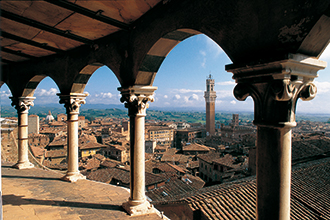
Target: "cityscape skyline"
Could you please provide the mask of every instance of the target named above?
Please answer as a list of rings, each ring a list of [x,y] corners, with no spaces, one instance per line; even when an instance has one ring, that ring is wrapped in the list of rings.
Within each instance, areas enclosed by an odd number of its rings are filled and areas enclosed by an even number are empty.
[[[231,64],[231,61],[222,49],[213,41],[205,35],[198,35],[189,38],[178,44],[167,56],[161,66],[155,78],[153,85],[159,87],[155,92],[155,103],[150,103],[150,107],[154,109],[161,108],[185,108],[193,110],[205,108],[204,90],[205,92],[205,81],[210,73],[215,81],[215,89],[217,96],[215,107],[215,111],[233,111],[237,112],[244,111],[253,112],[253,101],[250,96],[244,103],[236,100],[232,92],[236,83],[232,78],[232,74],[225,71],[225,65]],[[103,66],[93,73],[87,84],[84,91],[89,94],[86,100],[87,104],[120,104],[120,93],[116,90],[121,85],[111,70],[107,67]],[[319,71],[319,77],[314,80],[318,90],[318,92],[314,100],[306,102],[299,100],[297,106],[297,113],[330,113],[330,101],[329,97],[330,89],[330,68]],[[60,92],[52,78],[46,77],[38,86],[34,95],[36,98],[35,105],[52,104],[58,104],[59,99],[56,94]],[[11,101],[9,98],[11,94],[6,84],[1,87],[1,105],[10,105]],[[330,63],[330,47],[328,46],[319,59]]]

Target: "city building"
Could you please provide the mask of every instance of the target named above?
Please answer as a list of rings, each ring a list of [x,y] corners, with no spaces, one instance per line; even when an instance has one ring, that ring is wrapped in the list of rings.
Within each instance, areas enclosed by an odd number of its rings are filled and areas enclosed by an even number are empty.
[[[107,145],[106,148],[103,148],[98,152],[108,158],[113,159],[119,161],[123,163],[128,161],[129,157],[128,150],[124,146],[118,145],[114,145],[110,144],[112,145]]]
[[[255,189],[256,195],[251,210],[245,211],[261,219],[290,219],[290,202],[294,204],[292,209],[295,216],[299,209],[305,210],[312,200],[305,199],[308,205],[301,207],[303,200],[295,202],[297,197],[304,198],[304,194],[299,194],[301,183],[291,189],[291,130],[296,124],[295,118],[298,99],[309,101],[316,96],[317,87],[314,83],[319,71],[326,67],[326,62],[319,59],[330,41],[329,15],[330,2],[322,0],[293,0],[277,1],[243,0],[239,1],[189,0],[172,1],[168,0],[128,1],[116,1],[116,5],[109,1],[32,1],[28,4],[24,1],[1,1],[1,65],[0,86],[5,83],[10,88],[12,104],[17,111],[18,119],[18,159],[15,167],[19,169],[28,169],[33,167],[28,157],[28,113],[34,102],[34,94],[39,83],[46,77],[53,79],[59,89],[59,102],[64,105],[68,119],[67,124],[68,148],[68,169],[63,179],[72,182],[85,178],[78,169],[78,119],[80,106],[86,103],[85,85],[96,70],[104,65],[110,68],[117,78],[120,85],[121,100],[128,109],[130,120],[130,137],[142,137],[129,140],[132,154],[130,158],[131,174],[129,178],[130,186],[130,195],[122,207],[131,215],[158,213],[150,204],[145,195],[145,175],[143,163],[145,144],[143,137],[145,130],[144,124],[149,102],[154,101],[154,94],[157,88],[153,84],[158,71],[169,52],[182,41],[195,35],[204,34],[220,46],[233,63],[224,66],[226,71],[232,73],[236,84],[233,93],[236,99],[243,101],[252,96],[254,103],[254,123],[257,128],[257,174],[256,184],[247,189]],[[196,215],[201,214],[202,220],[210,212],[204,204],[204,208],[194,209]],[[320,203],[305,214],[314,213],[321,204],[330,204],[321,193]],[[317,217],[324,216],[329,219],[326,207]],[[230,215],[240,218],[239,212],[234,212]],[[308,171],[303,177],[315,172]],[[324,189],[318,184],[316,189]],[[188,73],[186,77],[194,77]],[[212,129],[208,128],[209,136]],[[188,204],[195,207],[198,204]]]
[[[174,141],[175,133],[174,129],[171,128],[166,126],[146,126],[146,128],[145,132],[146,132],[145,136],[145,140],[148,141],[156,141],[157,145],[165,145],[174,146]]]
[[[214,135],[215,133],[215,107],[216,93],[214,90],[214,80],[210,74],[208,79],[206,81],[206,91],[204,92],[204,96],[206,104],[206,135],[209,136]]]
[[[145,152],[148,153],[154,154],[153,153],[155,152],[156,146],[157,146],[156,141],[145,141]]]
[[[232,123],[231,123],[228,125],[221,124],[221,140],[223,144],[225,144],[230,145],[230,144],[239,142],[243,140],[244,135],[251,134],[252,134],[255,132],[255,128],[250,126],[243,126],[239,125],[239,115],[237,114],[233,114],[233,116]]]
[[[79,156],[82,157],[87,157],[95,155],[97,152],[103,149],[108,147],[108,146],[101,144],[100,144],[96,142],[89,141],[89,142],[82,144],[79,145]]]

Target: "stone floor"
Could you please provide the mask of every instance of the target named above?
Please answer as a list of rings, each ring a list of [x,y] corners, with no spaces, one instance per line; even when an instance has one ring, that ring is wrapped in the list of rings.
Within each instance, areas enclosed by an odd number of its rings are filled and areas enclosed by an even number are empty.
[[[109,219],[152,220],[161,218],[155,214],[131,217],[125,212],[120,205],[129,198],[129,193],[126,189],[98,182],[87,180],[81,180],[74,183],[65,182],[58,179],[64,174],[34,168],[26,170],[18,170],[10,167],[13,164],[2,163],[2,182],[3,204],[3,220],[18,220],[22,219],[35,220],[59,219],[74,220],[96,220]]]

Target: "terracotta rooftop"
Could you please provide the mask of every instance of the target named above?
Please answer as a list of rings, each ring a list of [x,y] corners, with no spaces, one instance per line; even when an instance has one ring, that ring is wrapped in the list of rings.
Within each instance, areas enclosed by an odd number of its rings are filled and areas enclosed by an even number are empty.
[[[182,149],[183,153],[185,151],[207,151],[207,152],[211,150],[206,146],[195,143],[191,143],[191,144],[183,146]]]
[[[183,199],[179,199],[180,195],[166,202],[157,202],[158,206],[161,211],[160,204],[188,204],[192,210],[200,210],[205,219],[255,219],[256,199],[256,182],[255,176],[233,182],[207,187],[194,192],[189,192],[180,196]],[[330,219],[330,158],[326,158],[298,165],[293,168],[292,177],[291,210],[291,219]]]
[[[108,146],[104,145],[103,145],[99,143],[95,142],[88,142],[84,144],[80,144],[79,146],[80,150],[90,149],[94,149],[105,148]]]
[[[67,151],[66,149],[63,149],[59,150],[52,150],[46,151],[45,157],[48,158],[64,157],[68,156],[67,155]]]

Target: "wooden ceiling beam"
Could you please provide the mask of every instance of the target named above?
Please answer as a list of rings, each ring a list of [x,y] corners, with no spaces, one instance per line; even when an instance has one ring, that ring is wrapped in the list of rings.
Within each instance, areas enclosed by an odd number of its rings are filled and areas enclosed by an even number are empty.
[[[9,64],[13,64],[17,62],[12,61],[2,58],[1,57],[1,62]]]
[[[1,33],[2,37],[10,39],[23,43],[37,47],[47,50],[62,54],[65,51],[49,46],[47,46],[47,44],[40,43],[17,36],[6,32],[1,30]]]
[[[39,29],[64,37],[77,41],[88,44],[92,44],[92,41],[86,38],[70,33],[70,31],[69,30],[65,31],[52,27],[34,20],[24,17],[20,16],[4,10],[1,11],[1,16],[8,19]]]
[[[13,50],[3,47],[1,47],[1,51],[11,54],[19,56],[26,58],[33,59],[37,58],[37,57],[23,53],[19,51]]]
[[[119,28],[125,30],[129,30],[130,28],[130,26],[129,25],[125,23],[114,19],[103,15],[99,12],[95,12],[86,8],[80,6],[76,4],[63,0],[43,0],[47,2],[58,6],[75,12],[94,19],[108,24]]]

